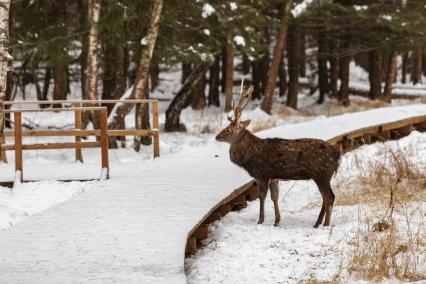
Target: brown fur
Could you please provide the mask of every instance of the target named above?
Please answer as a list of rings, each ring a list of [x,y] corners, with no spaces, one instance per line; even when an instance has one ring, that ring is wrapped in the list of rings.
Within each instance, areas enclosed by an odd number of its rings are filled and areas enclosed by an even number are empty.
[[[260,200],[260,210],[258,223],[263,223],[264,219],[264,201],[269,187],[271,190],[271,197],[274,203],[275,211],[275,226],[280,222],[280,215],[277,201],[278,199],[278,180],[302,180],[313,179],[317,185],[321,193],[323,200],[323,204],[319,215],[314,227],[318,227],[322,222],[325,214],[324,226],[328,226],[330,222],[331,214],[335,196],[332,191],[330,184],[330,180],[338,168],[340,156],[338,150],[328,143],[322,140],[316,139],[297,139],[291,140],[275,138],[260,139],[244,128],[248,127],[249,121],[233,122],[218,134],[216,138],[219,141],[227,142],[231,145],[230,150],[230,157],[232,162],[247,170],[249,174],[257,180],[259,186]]]

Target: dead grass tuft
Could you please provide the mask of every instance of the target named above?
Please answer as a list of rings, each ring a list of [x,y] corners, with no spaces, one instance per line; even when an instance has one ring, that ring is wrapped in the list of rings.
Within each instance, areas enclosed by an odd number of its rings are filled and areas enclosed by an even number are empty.
[[[422,166],[415,163],[408,158],[409,154],[402,150],[395,151],[387,148],[385,148],[375,157],[367,160],[363,157],[355,155],[351,166],[355,175],[350,179],[340,178],[335,184],[337,198],[336,205],[355,205],[360,203],[373,205],[377,206],[379,204],[387,206],[390,196],[390,192],[394,192],[397,200],[403,204],[408,204],[412,202],[417,202],[426,201],[426,174]]]

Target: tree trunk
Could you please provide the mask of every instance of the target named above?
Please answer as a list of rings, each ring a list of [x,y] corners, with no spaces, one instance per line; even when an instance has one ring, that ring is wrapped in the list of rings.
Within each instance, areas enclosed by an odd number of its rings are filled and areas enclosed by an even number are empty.
[[[260,63],[261,64],[259,59],[256,60],[252,62],[252,81],[254,89],[253,90],[252,99],[260,99],[261,97],[261,82],[262,78],[261,69]]]
[[[149,28],[147,34],[147,47],[143,50],[139,65],[133,90],[130,96],[122,98],[122,100],[129,99],[144,99],[148,98],[147,86],[150,66],[150,63],[152,58],[155,45],[158,34],[158,30],[160,22],[160,18],[163,5],[163,0],[154,0]],[[109,129],[116,129],[124,117],[130,112],[133,107],[133,104],[117,104],[114,108],[110,115]],[[134,146],[135,151],[139,151],[141,141],[140,137],[135,137]],[[136,128],[141,130],[143,122],[137,118],[136,121]],[[141,112],[147,112],[147,109],[142,109]],[[148,116],[141,115],[142,118]]]
[[[297,24],[290,25],[289,39],[289,43],[287,47],[288,61],[288,65],[289,83],[287,97],[287,106],[297,110],[298,104],[299,74],[299,70],[300,64],[298,60],[298,53],[300,49],[299,46],[299,35],[298,31],[299,29]]]
[[[408,52],[404,52],[402,58],[402,72],[401,83],[404,84],[406,83],[407,72],[408,56]]]
[[[42,97],[43,100],[47,100],[48,98],[48,93],[50,86],[51,72],[51,68],[47,67],[46,66],[45,74],[43,82],[43,86]]]
[[[219,91],[219,85],[220,65],[220,60],[219,56],[216,56],[213,64],[209,71],[209,84],[208,105],[213,105],[218,107],[220,106]]]
[[[244,75],[245,75],[249,74],[250,70],[250,62],[247,55],[244,54],[242,57],[242,71]]]
[[[202,75],[200,79],[194,87],[192,91],[192,100],[191,105],[192,109],[196,110],[200,110],[205,108],[206,102],[205,94],[206,80],[205,75],[206,74]]]
[[[158,86],[159,82],[159,78],[160,70],[158,62],[157,64],[155,64],[151,65],[150,72],[150,90],[152,91]]]
[[[209,64],[202,64],[193,69],[193,70],[184,83],[178,93],[174,97],[166,111],[166,115],[165,130],[169,132],[176,131],[184,131],[186,130],[184,125],[180,123],[180,115],[182,110],[187,106],[188,106],[191,99],[192,91],[194,87],[199,81],[203,77],[210,66]]]
[[[3,131],[5,122],[4,109],[3,101],[4,101],[6,97],[7,81],[7,76],[9,65],[13,59],[8,52],[9,46],[9,14],[10,0],[0,0],[0,32],[2,36],[0,38],[0,137],[3,137]]]
[[[381,63],[382,65],[382,57],[378,50],[370,50],[369,53],[369,78],[370,86],[369,97],[371,100],[375,100],[379,98],[381,96],[382,90],[381,84],[382,72]]]
[[[279,96],[281,97],[285,96],[287,88],[287,76],[285,66],[284,58],[282,58],[280,62],[279,73]]]
[[[300,63],[299,72],[300,77],[306,77],[306,65],[307,61],[306,50],[306,35],[304,30],[302,29],[300,29],[300,35],[299,54],[299,59]]]
[[[125,48],[118,44],[105,43],[106,44],[103,68],[104,72],[103,81],[102,99],[106,100],[115,99],[119,99],[126,90],[126,52]],[[106,104],[107,109],[109,114],[110,114],[115,104]]]
[[[88,37],[88,49],[86,66],[85,73],[85,84],[84,88],[87,99],[92,100],[98,100],[97,86],[98,88],[98,73],[99,63],[100,59],[98,51],[98,45],[99,33],[98,24],[100,16],[101,8],[101,4],[100,0],[88,0],[88,23],[90,27]],[[92,122],[95,129],[99,129],[100,125],[100,116],[99,112],[91,111],[90,116]]]
[[[326,36],[322,33],[321,32],[318,36],[318,46],[319,48],[317,57],[318,63],[318,68],[319,90],[319,97],[317,102],[321,105],[324,101],[325,95],[328,94],[329,90],[328,74],[327,65],[327,57],[328,49],[327,45],[328,45]]]
[[[413,70],[411,76],[411,80],[414,85],[422,82],[421,78],[422,74],[422,47],[420,46],[415,48],[414,55]]]
[[[58,62],[54,67],[54,83],[53,96],[53,100],[66,100],[67,94],[67,66],[66,64],[62,62]],[[57,108],[61,108],[61,104],[54,104],[53,107]]]
[[[391,54],[389,58],[388,70],[386,74],[385,86],[383,94],[382,99],[383,100],[387,102],[391,102],[392,92],[392,86],[394,81],[395,81],[397,70],[397,52],[393,49],[392,48]]]
[[[226,96],[225,103],[225,112],[229,112],[232,108],[233,92],[233,59],[233,39],[232,32],[228,32],[227,44],[226,55],[226,74],[225,95]]]
[[[265,96],[263,100],[261,105],[261,109],[267,113],[271,113],[271,111],[278,73],[279,67],[282,57],[286,41],[288,28],[288,23],[293,2],[292,0],[287,0],[283,6],[282,17],[282,23],[277,41],[274,52],[273,58],[268,74],[268,79],[265,91]]]
[[[223,47],[222,46],[221,61],[221,79],[220,83],[221,85],[221,89],[222,93],[225,93],[226,86],[227,70],[227,54],[226,56],[227,49],[227,45],[225,40]]]
[[[338,90],[339,68],[339,63],[337,51],[337,42],[335,39],[329,38],[329,43],[330,55],[329,59],[330,65],[330,84],[329,88],[331,96],[331,97],[336,98],[338,97]]]
[[[182,63],[182,72],[181,83],[183,84],[191,73],[192,69],[191,64],[189,63]]]
[[[339,92],[338,97],[339,104],[340,104],[346,107],[350,105],[349,94],[349,82],[350,60],[350,55],[346,54],[345,54],[340,58],[339,63],[339,68],[341,83]],[[350,39],[346,37],[346,38],[343,39],[343,44],[342,42],[344,52],[347,52],[350,46]]]

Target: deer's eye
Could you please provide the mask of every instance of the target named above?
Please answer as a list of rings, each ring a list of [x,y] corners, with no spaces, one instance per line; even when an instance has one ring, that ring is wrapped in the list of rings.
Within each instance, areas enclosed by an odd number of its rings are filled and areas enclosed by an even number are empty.
[[[231,133],[231,129],[228,128],[226,131],[227,134],[230,134]]]

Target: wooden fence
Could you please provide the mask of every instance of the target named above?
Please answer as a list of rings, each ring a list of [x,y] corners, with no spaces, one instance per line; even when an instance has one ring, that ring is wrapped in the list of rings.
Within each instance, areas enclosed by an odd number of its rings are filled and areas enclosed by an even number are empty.
[[[101,148],[101,158],[102,170],[106,172],[106,177],[108,177],[109,170],[108,145],[108,137],[124,136],[128,135],[139,136],[152,136],[154,157],[160,157],[159,140],[158,101],[154,100],[128,100],[124,101],[112,100],[100,101],[102,100],[88,100],[60,101],[56,100],[43,102],[35,101],[5,102],[5,105],[38,105],[65,104],[65,103],[73,105],[75,107],[65,108],[25,109],[13,109],[5,110],[6,113],[13,113],[14,121],[15,126],[13,130],[4,131],[4,139],[0,145],[0,158],[3,162],[7,162],[6,151],[15,151],[15,173],[20,173],[19,179],[23,181],[23,150],[41,150],[64,149],[75,149],[75,160],[83,162],[82,148]],[[149,130],[125,129],[108,129],[108,116],[106,107],[84,107],[83,104],[105,104],[124,103],[138,104],[145,103],[152,104],[152,114],[153,128]],[[22,113],[31,112],[70,112],[74,112],[74,129],[56,130],[22,130]],[[100,129],[94,130],[82,130],[82,112],[89,111],[99,112],[100,116]],[[63,137],[70,136],[75,138],[74,142],[52,143],[28,144],[23,144],[23,136],[38,137]],[[99,141],[93,142],[82,142],[80,137],[91,136],[100,137]],[[14,144],[5,144],[5,137],[14,137]]]

